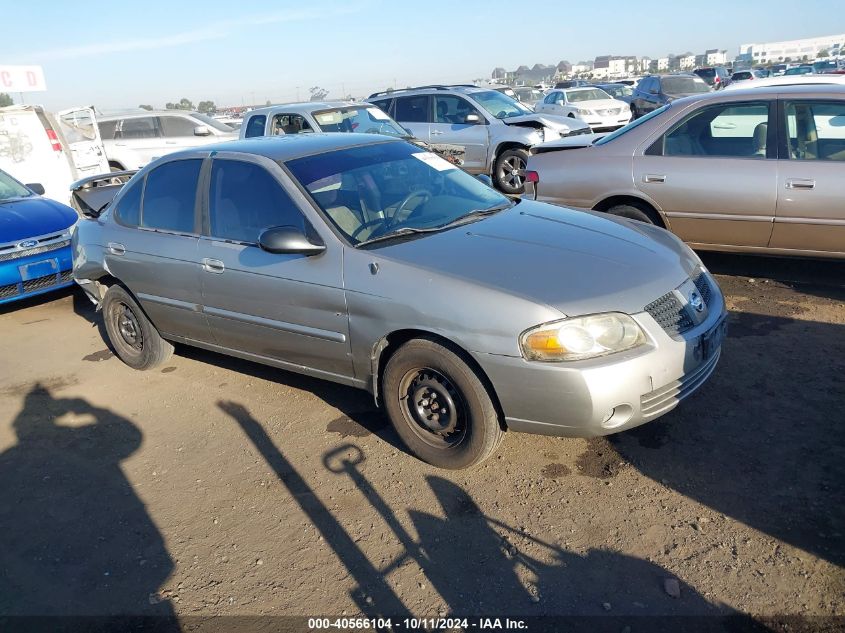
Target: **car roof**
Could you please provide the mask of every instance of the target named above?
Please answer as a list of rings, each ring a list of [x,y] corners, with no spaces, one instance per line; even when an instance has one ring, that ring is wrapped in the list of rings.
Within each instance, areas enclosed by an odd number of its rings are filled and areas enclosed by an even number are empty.
[[[804,87],[811,86],[815,87],[820,86],[841,86],[845,85],[845,75],[823,74],[806,74],[804,75],[796,75],[768,77],[759,79],[754,85],[755,89],[766,87],[779,87],[784,88],[788,86],[793,86]],[[726,90],[734,90],[733,86],[728,86]]]
[[[746,100],[750,97],[756,100],[763,98],[789,97],[822,98],[834,97],[839,98],[845,98],[845,86],[833,85],[796,86],[773,86],[756,88],[752,86],[731,90],[722,90],[689,96],[678,100],[688,103],[695,101],[739,101]]]
[[[390,142],[404,142],[400,139],[370,133],[309,133],[263,137],[256,137],[206,145],[168,154],[166,158],[194,155],[198,152],[230,152],[263,156],[275,161],[288,161],[306,156],[361,146],[373,145]]]
[[[243,114],[246,116],[253,116],[257,114],[269,114],[281,110],[290,111],[294,113],[309,113],[329,109],[349,107],[373,107],[369,103],[345,100],[335,100],[337,101],[301,102],[296,102],[277,104],[252,110]]]
[[[490,91],[495,91],[495,88],[485,86],[467,85],[434,85],[415,87],[375,93],[369,96],[367,100],[374,99],[378,100],[391,98],[395,96],[401,96],[419,93],[433,94],[445,92],[456,92],[470,95],[474,93]]]
[[[96,114],[97,122],[133,118],[139,118],[151,116],[168,115],[176,115],[195,116],[200,113],[192,110],[170,109],[163,110],[134,110],[116,113],[110,113]]]

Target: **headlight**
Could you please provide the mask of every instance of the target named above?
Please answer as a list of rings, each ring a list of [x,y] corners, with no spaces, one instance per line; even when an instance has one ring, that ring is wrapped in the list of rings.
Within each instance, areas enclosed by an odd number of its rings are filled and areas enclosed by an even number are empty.
[[[621,313],[607,313],[567,319],[535,327],[523,333],[520,338],[521,348],[526,359],[539,361],[572,361],[598,357],[631,349],[645,344],[646,337],[639,325],[628,315]]]
[[[592,111],[588,109],[576,108],[578,114],[584,115],[588,115],[592,114]]]

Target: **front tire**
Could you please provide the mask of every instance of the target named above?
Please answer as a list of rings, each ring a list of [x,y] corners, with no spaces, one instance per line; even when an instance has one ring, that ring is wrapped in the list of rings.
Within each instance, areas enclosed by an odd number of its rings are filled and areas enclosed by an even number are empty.
[[[386,411],[397,433],[412,453],[425,462],[444,469],[463,469],[479,464],[494,452],[504,435],[496,408],[488,390],[471,367],[457,354],[440,343],[426,339],[414,339],[401,346],[386,364],[383,379],[383,395]]]
[[[168,360],[174,351],[173,345],[163,339],[132,296],[122,286],[114,285],[109,288],[104,297],[102,311],[109,340],[117,356],[126,364],[134,369],[145,370],[155,368]]]
[[[524,192],[525,169],[528,158],[528,153],[525,149],[519,148],[514,148],[503,151],[497,158],[494,169],[494,180],[498,189],[507,194],[520,194]]]

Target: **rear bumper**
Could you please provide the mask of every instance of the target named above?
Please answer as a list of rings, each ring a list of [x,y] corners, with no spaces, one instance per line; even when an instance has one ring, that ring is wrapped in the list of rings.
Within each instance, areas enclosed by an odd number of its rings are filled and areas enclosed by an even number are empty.
[[[71,253],[70,245],[50,252],[0,262],[0,304],[4,304],[53,291],[73,284]]]

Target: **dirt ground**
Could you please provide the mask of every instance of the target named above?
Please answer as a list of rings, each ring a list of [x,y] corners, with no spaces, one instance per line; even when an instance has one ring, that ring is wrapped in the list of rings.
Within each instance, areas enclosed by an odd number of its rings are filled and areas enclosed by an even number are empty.
[[[717,372],[699,392],[661,420],[607,439],[584,440],[508,434],[496,457],[470,472],[441,472],[410,457],[366,393],[194,349],[180,348],[163,370],[134,373],[110,353],[97,326],[99,319],[80,291],[68,291],[0,309],[0,614],[357,615],[605,615],[614,616],[748,614],[756,618],[775,615],[845,616],[845,503],[845,264],[711,256],[706,261],[719,278],[731,311],[729,334]]]

